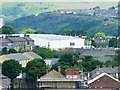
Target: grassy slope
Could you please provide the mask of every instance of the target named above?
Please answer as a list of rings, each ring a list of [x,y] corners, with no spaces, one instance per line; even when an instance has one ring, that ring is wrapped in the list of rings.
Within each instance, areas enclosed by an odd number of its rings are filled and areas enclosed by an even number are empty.
[[[31,2],[33,3],[29,2],[25,2],[19,3],[21,2],[17,3],[19,2],[5,2],[3,3],[2,4],[2,10],[3,16],[4,14],[6,18],[12,19],[17,18],[23,16],[34,14],[37,14],[43,12],[47,12],[55,10],[59,8],[73,8],[77,9],[80,8],[78,9],[88,8],[92,8],[96,6],[100,6],[102,8],[110,8],[108,7],[115,5],[116,7],[117,3],[113,2],[99,3],[84,3],[86,2],[82,3],[70,2],[63,2],[65,3],[61,2],[57,3],[59,2],[52,2],[46,3],[48,2],[41,2],[43,3],[39,2]]]

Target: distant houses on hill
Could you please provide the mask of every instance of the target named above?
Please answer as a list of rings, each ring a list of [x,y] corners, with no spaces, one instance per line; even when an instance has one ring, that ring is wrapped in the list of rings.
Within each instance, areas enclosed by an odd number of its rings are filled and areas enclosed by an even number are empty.
[[[107,9],[109,10],[105,9],[101,9],[101,8],[96,6],[96,7],[88,9],[73,9],[75,8],[71,9],[59,9],[55,11],[56,13],[63,14],[67,14],[80,15],[78,14],[85,15],[97,16],[108,17],[118,17],[118,9],[119,8],[115,7],[112,9]]]

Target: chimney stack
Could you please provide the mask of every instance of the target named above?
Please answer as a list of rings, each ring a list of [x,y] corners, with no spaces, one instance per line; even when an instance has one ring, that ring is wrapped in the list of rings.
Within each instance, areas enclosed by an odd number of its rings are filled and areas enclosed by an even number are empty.
[[[61,73],[61,68],[62,67],[58,66],[58,72]]]
[[[48,71],[50,70],[46,69],[46,73],[48,73]]]

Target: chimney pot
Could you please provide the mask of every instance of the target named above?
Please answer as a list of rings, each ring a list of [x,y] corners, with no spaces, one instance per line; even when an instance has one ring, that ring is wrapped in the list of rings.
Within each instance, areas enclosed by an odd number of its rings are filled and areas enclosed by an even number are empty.
[[[58,66],[58,72],[61,73],[61,68],[62,67]]]

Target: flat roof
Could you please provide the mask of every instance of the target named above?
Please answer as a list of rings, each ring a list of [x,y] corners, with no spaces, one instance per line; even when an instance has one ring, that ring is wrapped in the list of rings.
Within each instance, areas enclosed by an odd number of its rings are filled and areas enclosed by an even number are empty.
[[[30,37],[33,38],[38,38],[50,40],[63,40],[76,39],[83,39],[81,38],[70,36],[64,36],[60,35],[48,34],[30,34]]]
[[[80,38],[76,36],[77,37],[70,36],[66,36],[53,34],[25,34],[30,36],[30,38],[34,38],[38,39],[36,38],[41,39],[54,40],[63,40],[76,39],[81,39],[83,38]],[[10,35],[15,36],[19,35],[20,37],[24,37],[24,34],[12,34]],[[5,34],[1,34],[0,37],[3,36],[5,36]],[[84,40],[85,39],[83,39],[83,40]]]

